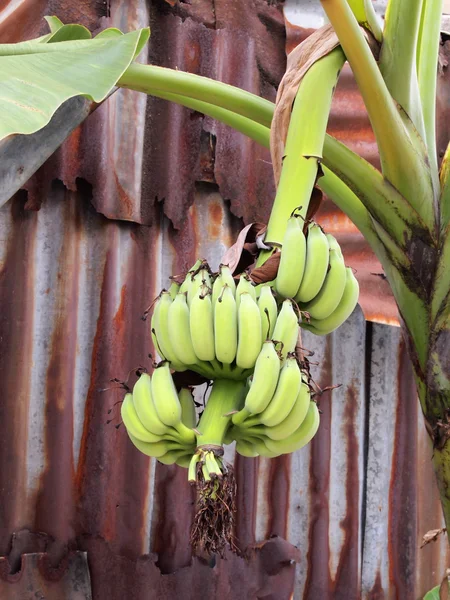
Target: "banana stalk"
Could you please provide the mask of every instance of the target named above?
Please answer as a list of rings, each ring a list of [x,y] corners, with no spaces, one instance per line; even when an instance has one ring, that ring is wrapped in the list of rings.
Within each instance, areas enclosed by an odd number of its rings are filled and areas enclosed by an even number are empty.
[[[299,207],[299,214],[304,218],[307,212],[312,191],[317,178],[319,163],[322,159],[324,140],[333,94],[340,71],[346,59],[339,47],[326,56],[317,61],[306,73],[298,89],[292,112],[285,148],[282,170],[265,238],[267,244],[281,244],[286,228],[288,218],[295,209]],[[262,264],[270,255],[270,251],[260,253],[257,264]]]

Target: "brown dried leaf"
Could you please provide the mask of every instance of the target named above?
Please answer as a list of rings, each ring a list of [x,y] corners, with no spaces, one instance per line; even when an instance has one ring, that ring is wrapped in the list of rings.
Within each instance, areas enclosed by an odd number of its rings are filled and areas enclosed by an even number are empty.
[[[245,266],[250,266],[254,260],[252,260],[251,249],[256,249],[256,237],[263,233],[266,228],[265,224],[255,222],[248,225],[242,229],[236,241],[226,252],[221,259],[221,263],[229,266],[232,273],[234,273],[238,266],[242,261],[244,251],[249,255],[244,262],[249,263]],[[243,271],[245,267],[242,267],[238,272]]]
[[[263,265],[252,270],[250,274],[251,278],[256,285],[274,280],[277,274],[281,253],[276,251]]]
[[[431,530],[424,534],[420,548],[422,548],[431,542],[435,542],[439,536],[447,531],[445,527],[443,528]]]
[[[327,24],[317,30],[309,36],[290,53],[287,60],[287,69],[278,89],[276,101],[276,106],[271,126],[271,135],[270,146],[275,180],[277,185],[281,173],[282,161],[293,103],[302,79],[311,66],[318,60],[329,53],[339,45],[339,41],[331,25]]]

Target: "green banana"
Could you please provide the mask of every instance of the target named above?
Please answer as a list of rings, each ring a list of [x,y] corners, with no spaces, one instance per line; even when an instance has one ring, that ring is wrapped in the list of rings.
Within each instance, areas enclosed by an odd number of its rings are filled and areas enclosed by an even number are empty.
[[[329,263],[329,244],[326,236],[319,225],[312,221],[308,227],[306,246],[306,259],[305,268],[302,281],[295,297],[296,303],[306,303],[313,299],[319,292],[325,280]]]
[[[244,439],[239,439],[236,443],[236,452],[245,457],[253,458],[259,456],[259,455],[255,447],[249,442]]]
[[[308,312],[311,317],[315,319],[320,320],[327,318],[338,306],[343,295],[346,283],[346,267],[342,255],[335,249],[330,249],[330,268],[327,274],[323,285],[320,291],[316,297],[308,303],[302,305],[302,309]]]
[[[190,331],[190,335],[194,352],[198,359],[205,361],[211,361],[215,359],[214,321],[214,313],[210,295],[211,289],[206,286],[201,286],[197,291],[191,302],[189,313]]]
[[[359,291],[359,284],[350,267],[346,267],[346,282],[343,295],[336,309],[326,318],[321,320],[311,319],[309,323],[302,323],[303,326],[317,335],[327,335],[342,325],[352,313],[358,303]]]
[[[286,417],[278,425],[263,428],[263,432],[265,435],[273,440],[280,440],[288,438],[301,425],[307,414],[309,407],[311,395],[309,385],[304,381],[302,381],[299,393],[292,409]]]
[[[196,426],[197,422],[197,418],[196,409],[192,392],[190,388],[182,388],[178,395],[181,407],[182,415],[182,421],[187,427],[192,429]]]
[[[243,369],[252,368],[254,365],[261,350],[262,340],[261,318],[259,309],[256,302],[249,293],[242,293],[240,296],[240,302],[238,312],[238,341],[236,357],[237,366]]]
[[[175,462],[178,466],[182,467],[187,469],[189,467],[192,457],[193,452],[189,452],[189,453],[184,454],[178,458]]]
[[[194,444],[196,440],[195,432],[182,423],[182,409],[173,380],[168,363],[164,362],[158,365],[151,378],[151,393],[158,416],[165,425],[172,427],[179,433],[184,443],[189,444]]]
[[[285,298],[294,298],[298,291],[304,274],[306,257],[306,239],[303,230],[304,221],[301,217],[293,215],[288,219],[286,231],[283,238],[280,261],[275,284],[278,293]]]
[[[261,413],[267,406],[271,400],[277,386],[280,370],[280,360],[273,341],[269,340],[264,343],[256,361],[254,370],[253,379],[249,390],[245,398],[244,408],[232,416],[232,422],[236,425],[240,425],[249,415]]]
[[[151,377],[146,373],[142,373],[133,388],[132,399],[137,415],[145,428],[152,433],[158,436],[163,436],[168,432],[168,428],[159,418],[154,405],[151,393]],[[151,440],[143,440],[147,441]]]
[[[255,287],[248,275],[245,273],[243,273],[240,278],[237,286],[235,295],[236,301],[237,309],[239,309],[240,300],[240,296],[244,293],[249,293],[256,303],[256,292]]]
[[[265,409],[259,416],[259,421],[264,425],[270,428],[279,424],[286,418],[292,409],[295,403],[300,390],[302,377],[296,358],[289,354],[280,372],[277,386],[274,394],[268,405]]]
[[[204,286],[212,289],[212,282],[208,267],[205,261],[205,267],[201,269],[196,273],[192,277],[192,283],[189,287],[187,293],[187,303],[190,308],[193,299],[196,295],[198,290]]]
[[[168,290],[169,293],[172,299],[173,301],[180,289],[180,284],[173,280]]]
[[[152,396],[157,413],[161,421],[167,426],[175,427],[181,422],[182,416],[181,406],[172,377],[169,366],[167,362],[162,362],[157,367],[153,373],[151,379],[151,390]]]
[[[219,272],[216,277],[214,281],[212,292],[212,301],[213,307],[216,302],[222,291],[223,286],[226,284],[229,286],[234,296],[236,291],[236,285],[232,274],[230,269],[227,265],[221,264],[219,267]]]
[[[205,261],[201,259],[197,259],[197,260],[194,264],[188,271],[183,282],[182,283],[179,290],[179,293],[188,293],[190,288],[192,284],[192,278],[193,274],[197,272]]]
[[[299,330],[298,318],[294,311],[292,302],[290,299],[286,299],[282,304],[281,310],[277,318],[272,337],[272,341],[281,342],[282,347],[280,352],[283,360],[285,359],[288,353],[296,351],[295,350],[298,338]]]
[[[272,291],[272,287],[269,285],[265,285],[260,288],[260,294],[258,300],[258,307],[260,311],[261,321],[263,332],[263,339],[271,339],[277,318],[278,312],[277,304]]]
[[[326,232],[326,236],[330,250],[336,250],[343,258],[342,250],[339,244],[336,239],[332,234]]]
[[[158,462],[159,462],[165,465],[179,464],[179,461],[182,461],[187,457],[184,463],[188,465],[192,455],[187,448],[176,449],[170,450],[163,455],[157,458]],[[194,445],[191,450],[193,451],[195,450]]]
[[[171,343],[176,356],[179,362],[186,365],[191,365],[197,363],[197,358],[192,343],[190,331],[190,317],[185,293],[178,293],[171,305],[168,312],[168,329]]]
[[[121,414],[122,420],[128,432],[135,436],[138,439],[144,442],[160,442],[161,437],[147,430],[140,420],[134,407],[131,393],[126,394],[121,406]]]
[[[265,441],[267,448],[271,451],[283,454],[294,452],[309,443],[316,433],[320,423],[320,416],[318,408],[315,402],[311,400],[305,419],[295,432],[285,439],[276,441],[269,438]]]
[[[154,443],[150,443],[142,441],[137,438],[132,434],[128,431],[129,438],[138,450],[139,450],[144,454],[151,457],[158,458],[162,457],[168,452],[173,450],[180,451],[180,446],[177,442],[159,441]],[[187,452],[188,448],[184,451]]]
[[[230,364],[235,360],[237,349],[237,308],[235,299],[231,288],[225,283],[215,305],[214,310],[215,353],[217,360],[223,363]]]
[[[156,302],[153,313],[151,323],[152,336],[154,345],[163,359],[167,360],[173,364],[175,369],[178,366],[183,367],[177,357],[170,338],[169,331],[169,311],[173,302],[170,293],[166,291],[162,291]],[[184,370],[178,368],[176,370]]]

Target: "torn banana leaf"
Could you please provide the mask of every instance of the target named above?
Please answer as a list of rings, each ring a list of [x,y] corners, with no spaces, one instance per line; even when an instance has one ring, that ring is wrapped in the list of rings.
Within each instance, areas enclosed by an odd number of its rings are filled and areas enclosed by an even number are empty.
[[[92,40],[88,29],[78,25],[63,25],[55,16],[48,19],[51,33],[40,38],[15,44],[0,44],[0,110],[3,116],[0,125],[0,206],[4,204],[29,178],[97,105],[107,98],[117,82],[148,40],[150,30],[146,29],[123,34],[117,29],[104,30]],[[69,101],[81,96],[75,101]]]

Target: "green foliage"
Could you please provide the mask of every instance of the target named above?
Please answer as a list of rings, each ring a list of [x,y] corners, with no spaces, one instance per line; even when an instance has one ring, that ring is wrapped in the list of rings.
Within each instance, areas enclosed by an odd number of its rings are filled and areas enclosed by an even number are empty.
[[[40,38],[15,44],[0,44],[0,110],[2,117],[0,124],[0,140],[12,134],[31,134],[41,129],[48,124],[56,110],[68,99],[80,95],[98,103],[104,100],[113,89],[117,82],[146,43],[149,37],[149,30],[145,29],[124,34],[116,29],[105,30],[92,39],[90,33],[85,27],[78,25],[64,25],[55,17],[49,17],[48,22],[52,33]]]

